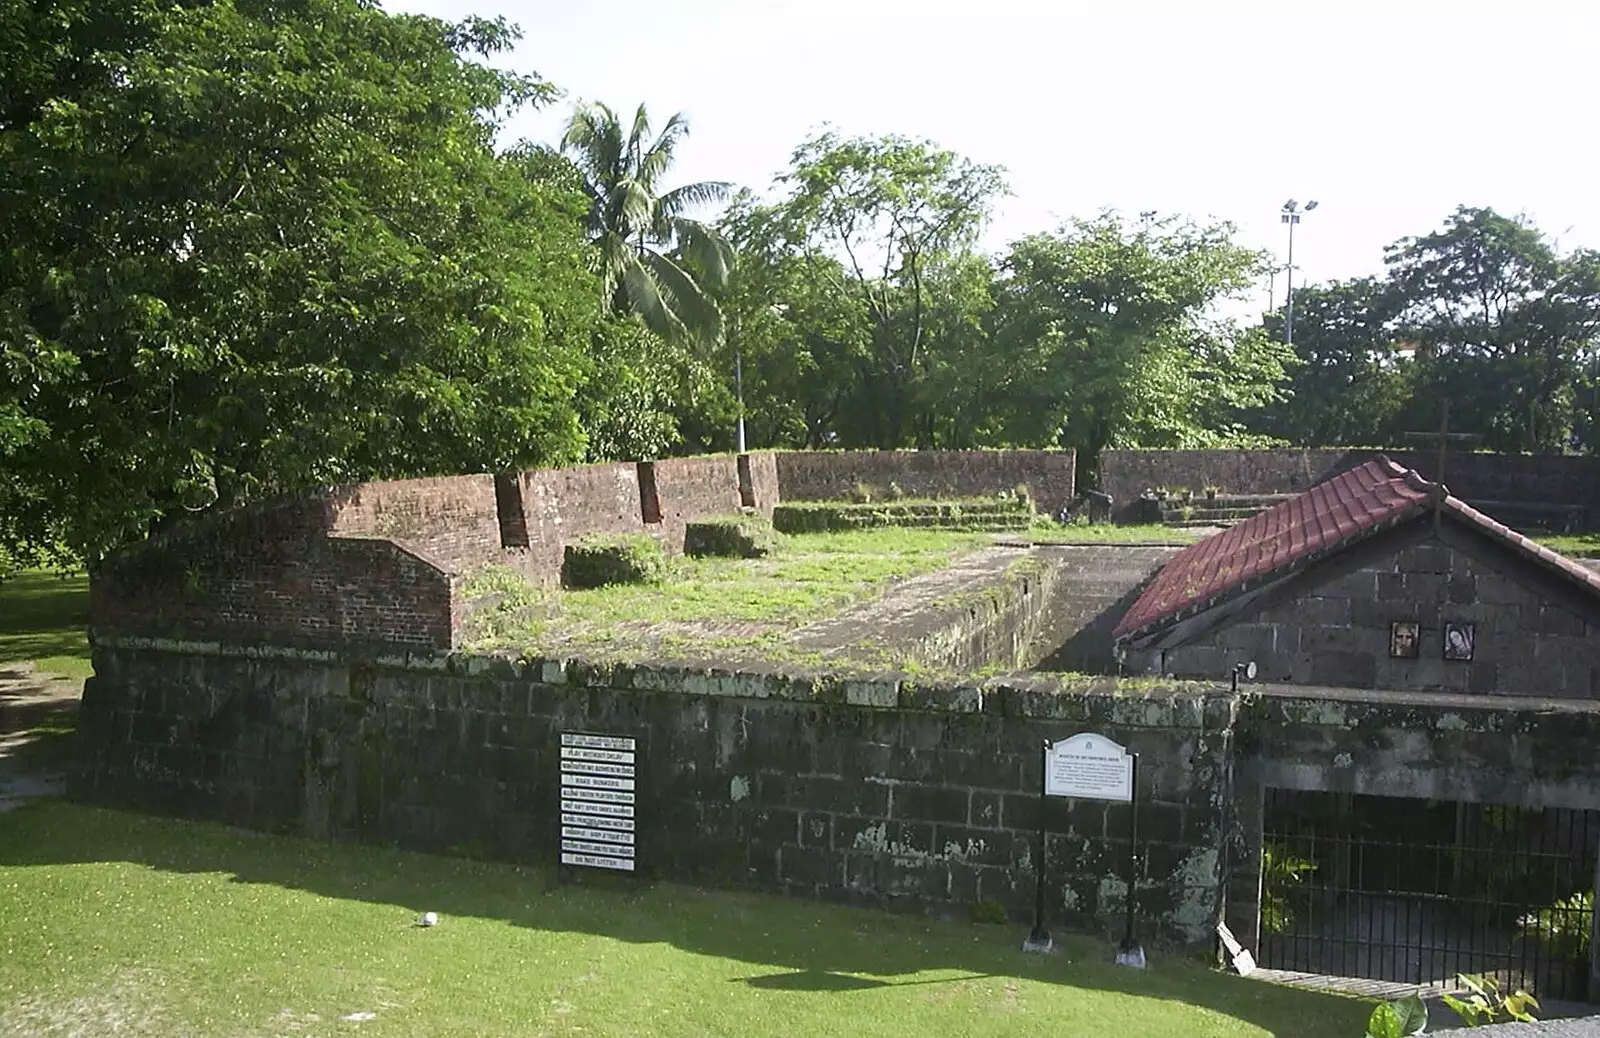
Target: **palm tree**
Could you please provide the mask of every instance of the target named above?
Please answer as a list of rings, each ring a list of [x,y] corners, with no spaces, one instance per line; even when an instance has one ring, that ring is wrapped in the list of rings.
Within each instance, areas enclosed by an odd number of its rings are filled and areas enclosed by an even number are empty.
[[[652,331],[671,341],[715,342],[722,334],[722,313],[708,292],[725,285],[733,260],[732,249],[717,231],[683,214],[697,206],[725,200],[730,186],[719,182],[692,183],[659,194],[659,183],[671,164],[675,147],[689,132],[682,112],[672,116],[653,141],[645,105],[639,105],[626,136],[617,114],[604,104],[579,104],[568,123],[560,146],[584,177],[584,189],[591,201],[587,228],[596,245],[605,301],[615,311],[634,311]]]

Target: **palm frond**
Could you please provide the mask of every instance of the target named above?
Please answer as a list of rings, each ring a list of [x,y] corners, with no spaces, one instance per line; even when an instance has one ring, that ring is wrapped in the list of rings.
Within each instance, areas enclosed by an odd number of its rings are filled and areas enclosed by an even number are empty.
[[[630,177],[620,185],[615,199],[616,207],[613,228],[619,233],[632,238],[642,231],[649,235],[651,231],[653,200],[647,186]]]
[[[651,331],[670,341],[681,341],[687,337],[687,330],[672,309],[652,271],[635,254],[632,261],[622,272],[622,286],[631,307]]]
[[[657,199],[656,210],[659,216],[670,218],[681,216],[686,212],[700,206],[720,204],[730,197],[732,185],[725,182],[706,181],[681,186],[663,194]]]
[[[700,283],[707,289],[719,290],[726,287],[736,261],[736,251],[723,235],[713,228],[695,221],[680,218],[673,222],[672,231],[680,253],[695,272]]]
[[[585,181],[584,189],[593,202],[590,217],[590,233],[602,230],[610,218],[617,182],[623,175],[623,144],[616,114],[603,103],[587,103],[577,106],[567,124],[561,140],[561,151],[569,155]]]
[[[669,257],[658,253],[646,253],[644,263],[650,271],[657,286],[681,327],[695,340],[703,344],[713,344],[721,339],[723,331],[723,316],[719,307],[690,274]]]
[[[671,117],[648,149],[642,150],[639,155],[638,172],[640,179],[653,187],[671,166],[677,144],[688,135],[689,129],[685,116],[680,112]],[[648,124],[645,129],[648,133]]]

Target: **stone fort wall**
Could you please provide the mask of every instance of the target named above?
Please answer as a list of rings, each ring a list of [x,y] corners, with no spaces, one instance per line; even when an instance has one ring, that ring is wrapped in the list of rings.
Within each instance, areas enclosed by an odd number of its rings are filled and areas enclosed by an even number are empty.
[[[1600,458],[1554,455],[1518,455],[1447,452],[1442,474],[1437,451],[1323,449],[1205,450],[1104,450],[1100,456],[1100,488],[1113,496],[1118,517],[1130,517],[1141,494],[1147,489],[1184,487],[1195,492],[1213,486],[1228,494],[1260,495],[1297,493],[1383,453],[1400,464],[1448,486],[1452,494],[1513,527],[1573,525],[1588,528],[1600,523]]]
[[[1042,744],[1088,729],[1108,735],[1141,754],[1140,914],[1161,938],[1190,945],[1206,941],[1225,877],[1220,859],[1234,702],[1225,689],[1173,683],[1132,692],[1107,679],[1067,689],[1059,680],[1019,678],[968,686],[651,666],[608,666],[417,654],[364,660],[334,652],[240,649],[194,643],[101,640],[82,708],[83,771],[75,791],[90,800],[325,838],[357,839],[438,851],[466,848],[505,860],[553,863],[559,843],[558,733],[567,729],[640,739],[638,859],[660,878],[964,913],[981,901],[995,902],[1013,919],[1028,919],[1034,902]],[[1127,806],[1055,799],[1048,804],[1047,888],[1052,921],[1080,928],[1115,927],[1126,903]]]
[[[855,454],[832,452],[702,457],[382,482],[336,487],[203,518],[117,554],[91,574],[91,628],[104,632],[229,640],[241,644],[449,649],[459,645],[462,579],[484,563],[508,564],[541,584],[557,581],[565,545],[592,533],[648,533],[673,552],[681,552],[687,522],[738,512],[746,503],[767,515],[779,501],[842,497],[861,481],[884,489],[896,482],[911,496],[989,495],[1027,484],[1046,507],[1072,496],[1073,453],[1033,451],[945,452],[886,451]]]

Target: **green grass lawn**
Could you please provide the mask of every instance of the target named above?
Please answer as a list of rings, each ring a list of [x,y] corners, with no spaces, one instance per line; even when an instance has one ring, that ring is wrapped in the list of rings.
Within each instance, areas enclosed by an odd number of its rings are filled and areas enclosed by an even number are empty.
[[[1243,980],[1152,949],[1150,970],[1114,967],[1107,941],[1066,937],[1062,953],[1042,958],[1019,952],[1024,927],[937,920],[777,897],[708,892],[666,884],[643,888],[553,886],[543,870],[347,845],[330,845],[53,802],[33,805],[0,817],[0,1035],[249,1036],[731,1036],[1070,1036],[1355,1038],[1363,1029],[1367,1006],[1358,1001]],[[425,909],[440,912],[441,924],[428,930],[412,924]]]
[[[20,571],[0,581],[0,665],[31,660],[39,670],[70,677],[87,677],[91,672],[86,630],[88,605],[87,578],[82,573],[64,576],[52,571],[33,569]]]
[[[605,653],[634,646],[656,647],[679,638],[716,648],[718,633],[745,641],[821,618],[883,590],[890,582],[943,567],[958,555],[993,541],[989,534],[907,529],[860,531],[781,536],[777,551],[763,559],[672,558],[666,580],[657,585],[619,585],[590,590],[536,590],[505,567],[487,567],[468,582],[467,595],[502,594],[499,605],[476,615],[469,646],[476,649],[507,648],[542,654],[577,652]]]

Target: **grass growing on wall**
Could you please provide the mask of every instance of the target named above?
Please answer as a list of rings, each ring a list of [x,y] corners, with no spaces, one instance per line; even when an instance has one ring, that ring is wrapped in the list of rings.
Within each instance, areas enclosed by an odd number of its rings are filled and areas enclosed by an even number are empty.
[[[0,581],[0,668],[9,663],[31,661],[38,671],[76,678],[88,677],[91,671],[86,631],[88,607],[87,577],[81,573],[64,576],[53,571],[30,569],[17,572]]]
[[[1154,524],[1088,524],[1058,523],[1051,520],[1038,520],[1023,536],[1037,544],[1086,545],[1148,542],[1181,545],[1191,543],[1210,535],[1211,531]]]
[[[960,554],[993,541],[989,535],[928,530],[894,529],[789,536],[780,539],[773,553],[758,559],[674,557],[663,583],[653,586],[613,586],[589,590],[535,591],[499,567],[479,571],[466,585],[467,596],[500,596],[490,608],[475,613],[470,648],[480,650],[501,647],[539,654],[571,651],[602,652],[650,637],[656,646],[663,631],[646,631],[655,625],[696,625],[706,645],[714,645],[717,636],[748,638],[822,618],[882,590],[890,582],[943,567]]]
[[[1557,552],[1573,558],[1600,558],[1600,532],[1560,534],[1533,533],[1528,535],[1535,541]]]
[[[324,844],[50,802],[0,816],[0,883],[7,925],[0,929],[0,1035],[120,1035],[139,1038],[306,1035],[372,1038],[619,1038],[961,1036],[1093,1035],[1102,1038],[1345,1038],[1361,1033],[1367,1003],[1222,975],[1154,948],[1147,971],[1115,967],[1108,942],[1061,935],[1058,955],[1026,955],[1018,948],[1026,926],[928,919],[777,897],[709,892],[678,886],[553,886],[545,871],[346,844]],[[413,925],[423,910],[440,913],[433,929]]]

